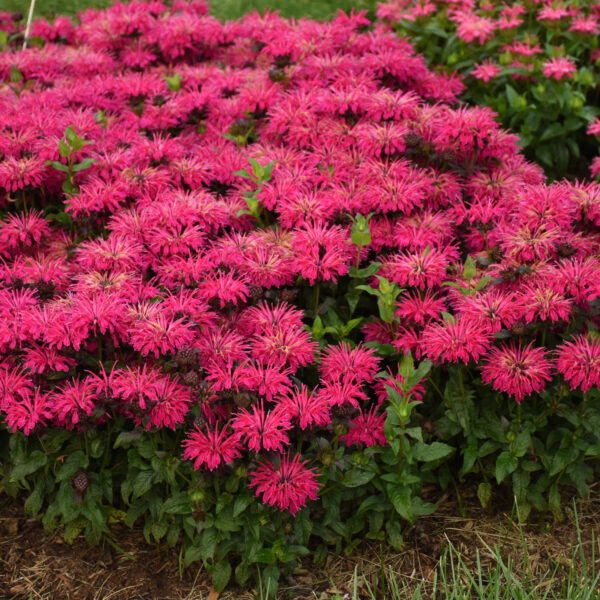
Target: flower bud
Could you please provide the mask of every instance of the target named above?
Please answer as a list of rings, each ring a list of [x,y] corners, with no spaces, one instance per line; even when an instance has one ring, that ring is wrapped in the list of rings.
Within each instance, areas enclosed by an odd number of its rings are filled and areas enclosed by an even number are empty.
[[[76,491],[80,495],[84,495],[89,486],[91,479],[88,473],[84,469],[79,469],[71,481],[72,486]]]
[[[572,96],[569,102],[570,109],[571,108],[575,110],[582,108],[584,103],[582,99],[578,96],[574,95],[575,96]]]

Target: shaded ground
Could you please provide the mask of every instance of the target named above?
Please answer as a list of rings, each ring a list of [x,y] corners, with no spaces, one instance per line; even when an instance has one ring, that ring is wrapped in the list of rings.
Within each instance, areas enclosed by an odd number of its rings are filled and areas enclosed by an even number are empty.
[[[114,533],[119,545],[137,560],[130,560],[107,543],[91,549],[81,537],[72,546],[65,544],[59,532],[47,537],[40,522],[25,515],[19,502],[2,496],[0,505],[0,598],[8,600],[168,600],[216,600],[218,595],[211,591],[208,575],[201,569],[190,569],[180,574],[177,554],[158,550],[146,544],[140,531],[123,529]],[[383,565],[387,579],[394,575],[401,584],[414,585],[425,581],[425,592],[433,581],[444,547],[450,543],[459,550],[466,564],[474,569],[478,550],[484,566],[493,567],[493,558],[486,545],[497,548],[506,561],[510,555],[517,573],[522,567],[525,546],[534,575],[557,569],[558,577],[572,566],[573,548],[579,542],[573,508],[566,507],[564,522],[541,521],[521,528],[512,520],[510,512],[499,511],[490,516],[476,505],[476,500],[468,497],[462,500],[466,516],[462,517],[456,502],[449,498],[441,501],[438,512],[421,520],[407,535],[406,550],[400,553],[387,552],[377,543],[366,544],[349,558],[331,554],[323,568],[316,569],[308,562],[281,585],[281,598],[316,599],[326,600],[332,597],[335,588],[342,593],[352,591],[355,568],[359,575],[358,590],[366,593],[367,582],[374,588],[380,588]],[[576,503],[581,541],[589,560],[596,560],[600,570],[600,544],[593,534],[600,531],[600,484],[594,489],[590,500]],[[251,591],[235,590],[220,596],[221,600],[241,600],[254,598]]]

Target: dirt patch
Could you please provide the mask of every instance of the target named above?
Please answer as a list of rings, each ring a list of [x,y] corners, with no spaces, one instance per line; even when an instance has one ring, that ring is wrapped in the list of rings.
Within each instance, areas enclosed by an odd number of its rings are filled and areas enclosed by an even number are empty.
[[[353,593],[355,569],[359,576],[357,588],[366,595],[367,585],[380,590],[382,580],[394,576],[400,583],[412,586],[421,583],[426,591],[433,578],[445,548],[451,543],[460,553],[467,566],[474,568],[478,559],[484,566],[493,567],[494,559],[488,548],[496,548],[506,561],[510,557],[516,574],[523,568],[526,551],[533,574],[570,568],[573,558],[572,548],[578,544],[578,534],[589,561],[594,556],[600,570],[600,546],[593,533],[600,531],[600,486],[595,486],[590,500],[577,502],[576,510],[567,506],[564,521],[555,524],[549,516],[521,527],[515,522],[509,505],[491,515],[480,509],[475,498],[464,492],[460,505],[454,496],[441,499],[437,513],[419,521],[406,535],[406,546],[403,552],[391,552],[377,542],[368,542],[349,556],[330,554],[323,568],[317,569],[308,562],[281,583],[281,598],[330,598],[335,589],[342,593]],[[89,547],[83,538],[78,538],[73,545],[65,544],[59,532],[46,536],[40,522],[27,516],[18,501],[2,496],[0,506],[0,599],[13,600],[208,600],[211,589],[209,575],[200,567],[180,571],[178,555],[146,544],[140,531],[124,529],[114,532],[119,545],[133,560],[105,542],[96,547]],[[234,590],[220,596],[220,600],[249,600],[254,597],[251,591]],[[579,533],[575,524],[575,513],[580,524]],[[219,597],[213,593],[209,600]]]

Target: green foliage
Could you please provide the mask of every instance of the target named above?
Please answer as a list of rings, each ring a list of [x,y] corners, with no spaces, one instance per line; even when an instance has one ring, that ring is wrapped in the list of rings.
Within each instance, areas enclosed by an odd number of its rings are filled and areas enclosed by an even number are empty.
[[[61,158],[66,159],[66,164],[60,161],[47,161],[46,165],[51,166],[58,171],[65,173],[66,177],[62,187],[66,195],[73,195],[78,192],[78,188],[75,183],[75,175],[80,172],[90,167],[96,161],[89,157],[82,158],[79,162],[75,162],[76,156],[84,147],[93,143],[77,135],[73,127],[69,126],[65,129],[65,137],[59,140],[59,153]]]
[[[251,190],[244,192],[247,209],[240,209],[237,214],[238,218],[243,215],[250,215],[261,228],[265,226],[265,223],[269,223],[269,218],[260,202],[259,194],[264,184],[270,180],[273,167],[275,163],[272,161],[263,166],[255,159],[250,156],[249,160],[251,167],[251,173],[246,169],[241,170],[234,173],[235,175],[251,180],[255,187]]]
[[[462,96],[467,102],[480,106],[488,106],[497,113],[502,124],[518,134],[526,157],[540,164],[550,179],[589,176],[587,168],[592,158],[598,155],[598,144],[586,132],[588,126],[600,112],[598,105],[598,88],[600,77],[597,67],[590,58],[598,45],[597,37],[569,31],[564,24],[548,23],[537,17],[538,5],[529,4],[520,27],[496,31],[483,45],[475,41],[466,44],[457,34],[457,23],[449,18],[448,12],[442,5],[436,12],[413,21],[405,20],[395,24],[396,32],[410,37],[411,41],[432,65],[437,65],[449,72],[463,74],[466,88]],[[571,79],[567,77],[557,80],[545,76],[542,71],[543,62],[553,57],[566,57],[574,61],[578,69]],[[477,79],[472,74],[474,67],[490,60],[500,71],[488,81]],[[541,52],[532,56],[523,56],[504,49],[515,41],[526,42],[532,46],[539,45]],[[502,3],[496,3],[488,11],[477,16],[494,17],[502,7]]]

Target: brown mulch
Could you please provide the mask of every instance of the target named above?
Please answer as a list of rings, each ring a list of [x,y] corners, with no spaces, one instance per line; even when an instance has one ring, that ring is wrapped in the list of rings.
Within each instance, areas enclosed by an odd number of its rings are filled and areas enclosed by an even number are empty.
[[[309,561],[280,583],[281,598],[330,600],[335,592],[352,594],[355,571],[359,576],[357,583],[359,592],[380,587],[382,576],[395,576],[402,585],[413,586],[422,583],[425,593],[432,582],[444,548],[451,544],[460,552],[467,566],[475,566],[477,559],[486,567],[493,567],[494,559],[487,547],[497,548],[505,561],[510,556],[517,574],[522,566],[525,545],[532,572],[542,574],[555,569],[569,569],[573,556],[572,549],[578,542],[575,513],[566,500],[565,519],[557,524],[550,516],[539,517],[526,526],[518,526],[508,504],[491,514],[481,509],[472,494],[464,493],[459,505],[454,497],[441,498],[437,512],[421,520],[407,533],[405,550],[394,553],[377,542],[367,542],[348,556],[330,554],[322,568],[315,568]],[[41,523],[25,514],[19,501],[3,496],[0,500],[0,600],[217,600],[251,600],[254,596],[253,591],[235,590],[218,595],[211,589],[209,576],[199,567],[180,571],[177,553],[146,544],[140,531],[124,529],[114,531],[114,538],[130,558],[104,542],[91,548],[82,536],[71,545],[64,543],[60,531],[46,535]],[[588,556],[600,561],[600,545],[593,532],[600,532],[600,486],[596,486],[589,501],[577,501],[577,516],[582,544]]]

